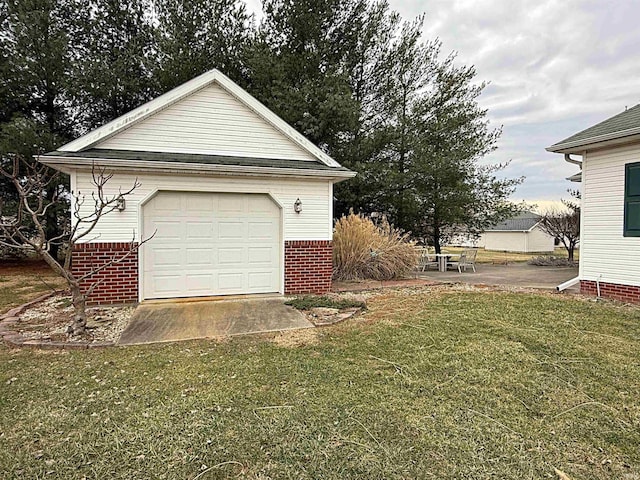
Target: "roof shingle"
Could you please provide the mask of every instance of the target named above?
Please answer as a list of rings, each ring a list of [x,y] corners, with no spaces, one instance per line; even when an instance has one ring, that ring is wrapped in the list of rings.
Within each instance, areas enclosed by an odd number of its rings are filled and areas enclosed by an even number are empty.
[[[619,132],[623,136],[626,131],[640,128],[640,104],[637,105],[586,129],[579,132],[561,141],[556,143],[547,149],[552,151],[556,147],[560,148],[562,146],[568,144],[580,143],[589,144],[590,140],[607,135],[614,135]]]
[[[531,212],[524,212],[516,216],[506,220],[486,229],[486,231],[527,231],[540,222],[541,216]]]

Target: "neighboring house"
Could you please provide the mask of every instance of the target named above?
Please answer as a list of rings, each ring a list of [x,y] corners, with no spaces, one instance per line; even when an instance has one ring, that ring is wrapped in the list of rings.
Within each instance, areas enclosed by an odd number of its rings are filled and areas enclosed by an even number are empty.
[[[212,70],[190,81],[40,158],[41,162],[69,174],[72,190],[89,196],[92,189],[92,165],[102,166],[115,173],[106,186],[111,195],[130,188],[136,177],[141,185],[127,198],[124,210],[111,212],[99,222],[88,243],[77,245],[72,254],[74,269],[79,272],[91,262],[97,263],[127,249],[133,235],[134,243],[154,235],[131,260],[102,271],[99,276],[102,280],[89,300],[95,303],[119,303],[164,298],[243,294],[325,292],[331,288],[332,264],[332,201],[334,184],[356,174],[344,168],[250,95],[217,70]]]
[[[529,253],[537,253],[554,252],[554,247],[555,239],[543,231],[540,226],[542,217],[532,212],[525,212],[512,218],[506,220],[492,227],[486,229],[478,242],[478,246],[483,247],[487,250]]]
[[[546,149],[551,152],[563,153],[567,162],[581,164],[582,199],[581,204],[581,240],[579,278],[582,292],[628,301],[640,302],[640,104],[555,144]],[[570,156],[573,154],[582,156],[582,162]]]

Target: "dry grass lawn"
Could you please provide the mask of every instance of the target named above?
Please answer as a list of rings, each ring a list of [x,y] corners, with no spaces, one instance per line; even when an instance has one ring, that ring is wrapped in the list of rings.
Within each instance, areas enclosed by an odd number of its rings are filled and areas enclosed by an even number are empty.
[[[640,479],[640,308],[553,295],[420,288],[390,291],[371,297],[365,315],[332,327],[284,334],[91,351],[0,350],[0,478],[244,479],[360,479],[364,478],[511,479],[557,478],[554,468],[564,472],[572,479]]]
[[[53,272],[44,262],[31,260],[30,261],[14,262],[4,261],[0,262],[0,314],[31,300],[42,294],[55,289],[65,289],[65,284],[64,280]]]
[[[504,264],[522,262],[526,262],[532,258],[541,254],[509,252],[489,251],[482,249],[478,249],[477,263],[481,263]],[[553,254],[554,256],[562,258],[567,258],[567,251],[563,248],[556,248]],[[466,248],[460,247],[444,247],[442,251],[452,253],[459,253]],[[579,258],[579,250],[575,250],[574,253],[575,261],[577,262]]]

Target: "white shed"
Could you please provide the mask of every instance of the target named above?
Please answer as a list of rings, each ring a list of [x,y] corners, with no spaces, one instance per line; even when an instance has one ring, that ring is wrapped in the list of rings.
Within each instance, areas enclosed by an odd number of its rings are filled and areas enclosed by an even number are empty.
[[[485,230],[478,243],[478,246],[483,247],[487,250],[529,253],[546,253],[554,251],[555,239],[543,231],[540,227],[541,217],[535,213],[529,212],[525,212],[517,216],[506,220],[496,225]]]
[[[94,165],[106,168],[113,176],[107,185],[108,194],[126,190],[137,180],[141,185],[127,198],[124,210],[111,212],[101,220],[86,243],[77,246],[73,253],[73,268],[78,272],[86,271],[89,266],[121,254],[133,242],[153,236],[132,260],[100,272],[101,282],[90,299],[94,303],[119,303],[161,298],[264,293],[324,292],[330,289],[332,269],[332,220],[333,184],[356,175],[341,166],[219,71],[213,70],[192,80],[58,149],[40,157],[40,161],[69,174],[72,190],[89,196],[94,189],[91,172]],[[89,202],[80,208],[92,208]]]

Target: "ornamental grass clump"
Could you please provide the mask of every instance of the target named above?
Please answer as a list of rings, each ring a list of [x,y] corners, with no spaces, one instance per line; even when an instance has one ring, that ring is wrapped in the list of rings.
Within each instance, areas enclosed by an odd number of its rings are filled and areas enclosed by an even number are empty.
[[[333,275],[336,280],[363,280],[367,279],[386,280],[405,276],[415,269],[417,262],[417,253],[413,243],[409,239],[408,235],[390,224],[384,217],[378,226],[367,218],[353,212],[339,219],[335,225],[333,239],[333,258],[334,270]]]

